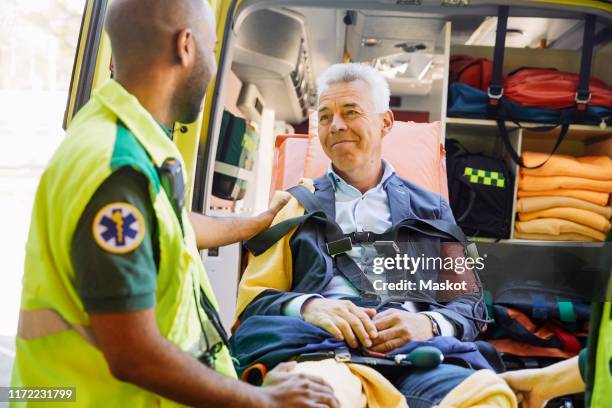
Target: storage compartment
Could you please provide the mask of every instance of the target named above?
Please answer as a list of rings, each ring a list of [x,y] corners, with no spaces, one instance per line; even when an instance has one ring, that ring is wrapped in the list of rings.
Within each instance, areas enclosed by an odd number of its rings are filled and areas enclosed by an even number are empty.
[[[515,222],[519,219],[517,203],[521,172],[519,168],[511,159],[505,149],[496,124],[493,120],[470,119],[461,117],[447,117],[446,138],[456,138],[471,151],[478,151],[504,158],[515,176],[514,197],[512,206],[510,239],[517,239]],[[565,36],[561,36],[555,45],[574,49],[510,48],[510,37],[506,43],[503,76],[522,67],[554,68],[577,74],[580,70],[582,35],[582,21],[576,19],[576,26],[571,32],[575,34],[572,39],[573,46]],[[591,125],[571,125],[565,139],[558,150],[557,155],[562,154],[580,157],[594,155],[612,156],[612,128],[602,121],[599,126]],[[537,131],[530,128],[543,126],[533,123],[521,123],[521,128],[511,122],[506,122],[512,146],[520,155],[524,152],[536,152],[545,153],[544,160],[553,149],[561,127],[546,131]],[[603,80],[608,86],[612,85],[612,71],[608,67],[612,51],[612,43],[604,46],[596,46],[593,56],[591,76]],[[493,59],[493,46],[462,45],[452,44],[451,55],[468,55],[478,58]],[[609,196],[602,205],[602,194],[598,194],[599,206],[610,205]],[[564,216],[572,210],[554,211],[550,214]],[[579,240],[580,236],[569,234],[565,238]],[[531,236],[518,233],[521,237],[539,238],[535,235]],[[605,225],[601,218],[592,216],[600,221],[599,226]],[[523,220],[537,214],[523,215]],[[605,216],[609,211],[599,209]],[[541,235],[540,239],[547,240],[545,235]],[[539,45],[546,45],[546,40]],[[588,223],[595,224],[591,219]],[[600,238],[602,234],[595,234]]]

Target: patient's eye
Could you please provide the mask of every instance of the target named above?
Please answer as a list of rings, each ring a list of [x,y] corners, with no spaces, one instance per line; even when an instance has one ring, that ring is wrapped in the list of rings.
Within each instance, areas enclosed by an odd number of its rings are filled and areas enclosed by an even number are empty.
[[[326,125],[330,123],[331,119],[331,115],[327,113],[322,113],[320,114],[319,115],[319,123],[323,125]]]
[[[353,109],[351,109],[346,111],[345,111],[344,115],[348,118],[352,118],[357,116],[359,113],[359,112]]]

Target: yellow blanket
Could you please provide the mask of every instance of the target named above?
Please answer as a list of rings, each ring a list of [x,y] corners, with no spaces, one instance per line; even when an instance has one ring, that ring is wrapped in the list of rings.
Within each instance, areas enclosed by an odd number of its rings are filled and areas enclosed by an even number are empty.
[[[367,366],[356,364],[348,364],[340,363],[332,359],[317,361],[301,362],[290,372],[295,373],[302,373],[320,377],[331,386],[342,408],[408,408],[405,398],[388,380],[375,370]]]
[[[603,216],[607,221],[612,215],[612,208],[608,206],[602,206],[594,204],[588,201],[570,197],[552,196],[538,196],[534,197],[526,197],[517,199],[516,210],[518,212],[530,212],[544,210],[552,208],[565,207],[569,207],[591,211]]]
[[[241,279],[238,292],[235,327],[240,315],[249,303],[264,290],[273,289],[280,291],[290,291],[292,283],[292,256],[289,241],[297,228],[296,226],[291,232],[283,237],[274,245],[258,257],[248,254],[248,265]],[[274,225],[287,219],[303,215],[304,209],[295,198],[285,191],[277,191],[274,195],[271,206],[275,205],[281,198],[287,198],[288,202],[275,217],[272,223]],[[311,179],[302,179],[298,182],[314,192],[314,187]]]
[[[594,229],[571,221],[554,218],[541,218],[528,221],[515,221],[515,229],[521,233],[559,235],[565,233],[576,233],[588,236],[598,241],[604,241],[606,235],[601,232]]]
[[[522,233],[515,230],[514,233],[514,238],[519,239],[531,240],[552,241],[569,241],[588,242],[592,242],[596,240],[594,238],[576,233],[562,233],[558,235],[546,234],[538,234]]]
[[[541,218],[557,218],[572,221],[579,224],[584,225],[605,233],[610,229],[610,223],[606,218],[599,214],[586,210],[576,208],[564,207],[559,207],[557,208],[551,208],[543,210],[528,212],[519,212],[519,219],[522,221],[528,221]]]
[[[572,156],[555,154],[543,166],[536,169],[521,168],[521,174],[535,176],[563,176],[578,177],[601,180],[612,180],[612,159],[607,156],[592,156],[576,157]],[[533,167],[545,161],[549,155],[548,153],[531,152],[522,152],[522,157],[526,167]]]
[[[518,192],[518,197],[552,196],[571,197],[591,202],[597,205],[604,206],[608,204],[609,194],[600,192],[591,191],[576,189],[559,189],[536,191],[526,191],[519,189]]]
[[[541,177],[525,175],[521,175],[519,181],[519,188],[526,191],[541,191],[552,190],[561,188],[570,189],[580,189],[608,193],[612,192],[612,181],[595,180],[586,178],[559,176],[547,176]]]
[[[516,396],[506,382],[490,370],[479,370],[466,379],[451,391],[436,407],[439,408],[517,408],[517,403]]]

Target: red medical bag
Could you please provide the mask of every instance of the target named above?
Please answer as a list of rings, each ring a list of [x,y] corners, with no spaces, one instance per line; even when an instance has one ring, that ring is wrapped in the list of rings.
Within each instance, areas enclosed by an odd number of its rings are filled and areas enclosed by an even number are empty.
[[[562,109],[572,107],[576,105],[575,97],[580,75],[551,69],[533,68],[522,68],[508,75],[504,80],[504,97],[525,107],[535,107],[549,109]],[[595,78],[589,78],[589,88],[592,94],[588,105],[612,108],[612,90],[602,81]]]
[[[449,76],[449,83],[460,82],[482,90],[486,92],[490,83],[492,74],[492,62],[485,58],[477,58],[467,55],[454,55],[450,57]]]

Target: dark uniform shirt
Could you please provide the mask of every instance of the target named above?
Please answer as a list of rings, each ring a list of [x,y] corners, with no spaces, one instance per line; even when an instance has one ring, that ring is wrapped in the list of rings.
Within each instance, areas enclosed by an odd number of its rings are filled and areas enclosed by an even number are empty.
[[[148,179],[140,172],[130,167],[123,167],[117,170],[102,183],[87,205],[77,225],[73,238],[71,256],[76,276],[75,283],[76,289],[82,300],[86,311],[90,313],[105,313],[138,311],[153,307],[155,303],[159,249],[157,237],[157,224]],[[115,239],[126,239],[134,222],[138,224],[138,229],[144,228],[144,234],[138,233],[138,238],[122,250],[105,245],[96,235],[96,229],[101,224],[110,226]],[[121,225],[113,221],[112,208],[124,209],[129,217],[120,221]],[[170,133],[164,128],[170,138]]]

